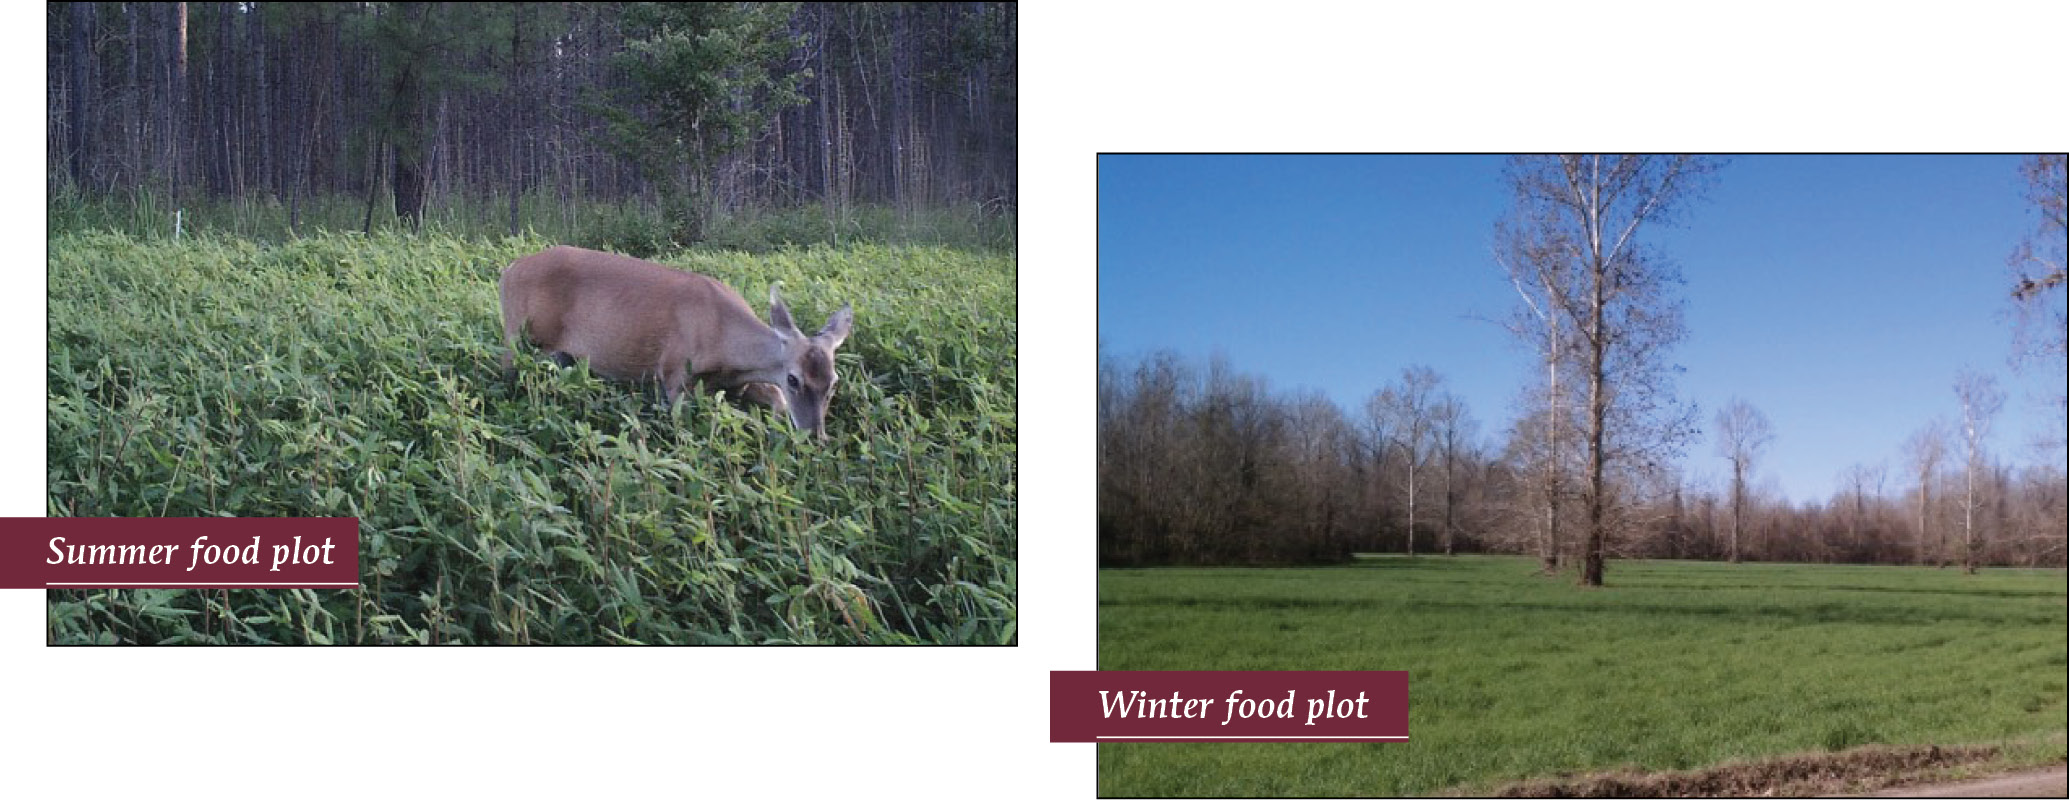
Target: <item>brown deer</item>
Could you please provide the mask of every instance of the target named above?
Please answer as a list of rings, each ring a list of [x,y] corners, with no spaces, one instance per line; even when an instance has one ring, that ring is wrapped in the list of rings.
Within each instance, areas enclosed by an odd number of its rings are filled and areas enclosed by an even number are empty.
[[[596,374],[626,382],[657,381],[666,402],[674,402],[692,377],[708,390],[723,390],[733,397],[751,399],[786,413],[794,427],[824,438],[824,421],[837,379],[834,351],[852,331],[852,306],[844,305],[817,335],[804,336],[772,285],[768,326],[761,322],[738,293],[713,278],[628,257],[566,246],[557,246],[515,261],[503,271],[499,285],[506,349],[503,360],[506,379],[514,378],[513,355],[521,336],[563,367],[585,358]]]

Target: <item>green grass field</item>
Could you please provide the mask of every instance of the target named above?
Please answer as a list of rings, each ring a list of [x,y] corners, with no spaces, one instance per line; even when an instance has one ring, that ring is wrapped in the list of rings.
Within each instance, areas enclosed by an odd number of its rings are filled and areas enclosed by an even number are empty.
[[[2065,576],[2061,570],[1986,570],[1978,576],[1914,568],[1613,561],[1606,588],[1588,589],[1535,575],[1533,559],[1367,557],[1350,566],[1326,568],[1101,570],[1099,577],[1099,670],[1405,670],[1411,673],[1411,741],[1404,744],[1104,744],[1098,747],[1098,794],[1105,796],[1392,796],[1491,790],[1503,782],[1600,769],[1687,770],[1742,760],[1876,744],[2034,744],[2059,754],[2065,719]]]
[[[914,246],[783,249],[761,254],[701,249],[662,260],[718,277],[756,300],[776,281],[808,332],[845,301],[856,308],[855,333],[838,353],[839,384],[824,445],[801,442],[777,414],[695,395],[664,409],[650,391],[526,357],[515,385],[503,383],[496,278],[509,261],[549,245],[537,239],[324,235],[269,245],[219,233],[171,241],[96,230],[54,234],[49,241],[48,512],[51,516],[351,516],[361,518],[360,591],[106,590],[49,595],[49,640],[58,643],[734,643],[1007,644],[1016,640],[1016,307],[1011,253]]]

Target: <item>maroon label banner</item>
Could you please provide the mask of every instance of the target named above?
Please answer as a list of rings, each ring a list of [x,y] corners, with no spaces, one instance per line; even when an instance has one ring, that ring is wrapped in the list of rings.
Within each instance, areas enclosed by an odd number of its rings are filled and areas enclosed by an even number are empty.
[[[1404,742],[1408,740],[1408,673],[1404,671],[1051,671],[1051,742]]]
[[[0,518],[0,588],[353,588],[359,585],[359,530],[357,518]]]

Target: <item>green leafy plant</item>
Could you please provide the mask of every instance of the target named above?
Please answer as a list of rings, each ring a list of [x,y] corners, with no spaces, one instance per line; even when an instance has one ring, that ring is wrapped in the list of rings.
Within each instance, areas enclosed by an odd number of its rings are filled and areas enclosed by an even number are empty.
[[[698,395],[666,408],[644,391],[523,355],[515,383],[502,382],[495,281],[503,265],[548,243],[534,238],[326,234],[270,245],[210,232],[173,241],[95,229],[53,235],[49,271],[48,513],[53,516],[352,516],[361,519],[360,590],[106,590],[50,593],[49,638],[53,643],[418,644],[1004,644],[1015,640],[1017,457],[1014,268],[1010,254],[931,247],[854,246],[673,254],[664,260],[721,278],[752,297],[777,280],[800,316],[820,316],[852,300],[858,332],[842,350],[828,443],[801,441],[775,413]]]

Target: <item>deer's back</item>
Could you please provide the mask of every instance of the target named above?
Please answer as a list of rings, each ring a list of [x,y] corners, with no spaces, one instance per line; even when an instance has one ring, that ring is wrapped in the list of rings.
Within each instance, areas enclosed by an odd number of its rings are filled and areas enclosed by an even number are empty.
[[[529,340],[544,350],[589,360],[593,372],[626,380],[653,376],[665,353],[688,355],[690,333],[683,332],[677,311],[687,304],[703,304],[717,283],[710,278],[622,256],[565,246],[559,246],[516,261],[504,271],[500,284],[506,329],[522,326]]]

